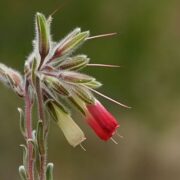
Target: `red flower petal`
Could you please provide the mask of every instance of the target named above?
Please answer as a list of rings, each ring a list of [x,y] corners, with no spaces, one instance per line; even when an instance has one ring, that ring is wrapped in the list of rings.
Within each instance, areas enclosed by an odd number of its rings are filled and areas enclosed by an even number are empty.
[[[89,104],[86,106],[88,111],[86,117],[86,119],[88,123],[95,132],[101,139],[106,140],[107,140],[112,137],[116,130],[119,126],[118,122],[116,120],[105,108],[99,101],[96,101],[95,104]]]

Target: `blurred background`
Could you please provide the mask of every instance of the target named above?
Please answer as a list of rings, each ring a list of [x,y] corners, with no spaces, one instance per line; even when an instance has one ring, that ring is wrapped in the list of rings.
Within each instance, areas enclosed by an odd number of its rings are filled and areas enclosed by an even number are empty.
[[[105,84],[99,91],[132,107],[130,110],[122,108],[99,97],[101,101],[114,115],[118,120],[121,125],[119,129],[119,134],[123,135],[125,139],[120,139],[116,134],[114,138],[118,143],[116,146],[112,141],[105,143],[98,139],[80,116],[76,115],[75,119],[85,132],[88,140],[83,144],[87,151],[85,152],[79,147],[74,149],[67,143],[61,132],[55,123],[51,123],[51,127],[49,137],[49,154],[48,161],[54,162],[55,166],[54,172],[55,180],[96,180],[100,179],[107,180],[176,180],[180,179],[180,143],[179,139],[180,135],[180,85],[179,81],[180,73],[180,1],[176,0],[143,0],[93,0],[89,1],[79,0],[73,0],[69,1],[63,0],[53,0],[49,1],[39,0],[33,0],[29,1],[21,0],[0,0],[0,61],[22,72],[23,72],[23,64],[26,58],[32,50],[32,40],[34,37],[34,14],[38,11],[45,13],[48,17],[59,5],[66,4],[60,11],[55,14],[52,26],[53,39],[58,41],[74,28],[78,26],[85,30],[90,30],[92,35],[113,32],[118,32],[117,36],[88,41],[78,52],[88,54],[92,63],[102,63],[123,65],[119,69],[87,67],[85,72],[95,76],[99,80]],[[12,92],[0,84],[0,180],[19,180],[18,166],[22,164],[22,153],[19,144],[25,143],[19,131],[17,107],[23,107],[24,105],[21,99]]]

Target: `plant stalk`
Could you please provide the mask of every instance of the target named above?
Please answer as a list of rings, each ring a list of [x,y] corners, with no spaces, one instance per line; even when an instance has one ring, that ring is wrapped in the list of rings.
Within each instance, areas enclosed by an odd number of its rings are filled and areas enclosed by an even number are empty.
[[[33,161],[33,147],[31,143],[28,143],[28,140],[31,139],[32,139],[32,114],[31,116],[32,109],[32,105],[29,93],[29,83],[27,79],[26,78],[25,87],[25,112],[26,126],[27,132],[26,139],[28,151],[28,160],[27,164],[28,168],[28,179],[30,180],[34,180],[33,163],[34,159]]]
[[[47,145],[47,137],[45,133],[46,128],[46,124],[44,111],[43,104],[43,97],[42,90],[39,78],[37,78],[36,81],[36,89],[37,97],[38,109],[39,119],[43,122],[44,138],[44,147],[45,149],[44,154],[40,154],[40,180],[45,180],[46,178],[45,174],[46,172],[46,167],[47,153],[46,149]]]

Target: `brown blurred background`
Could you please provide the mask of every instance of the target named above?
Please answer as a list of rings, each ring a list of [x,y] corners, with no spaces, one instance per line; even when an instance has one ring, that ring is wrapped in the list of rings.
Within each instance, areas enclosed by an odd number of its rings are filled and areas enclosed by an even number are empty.
[[[88,54],[92,63],[97,63],[118,64],[124,66],[118,69],[96,68],[89,67],[85,71],[97,77],[104,85],[100,91],[133,107],[130,111],[110,103],[106,100],[99,98],[102,102],[117,118],[121,125],[119,132],[125,139],[114,137],[119,143],[117,146],[110,141],[106,143],[99,140],[93,133],[80,116],[75,116],[76,121],[81,125],[88,138],[84,145],[87,150],[85,153],[80,147],[74,149],[68,145],[59,128],[52,122],[49,137],[49,161],[54,162],[55,166],[54,172],[55,176],[55,180],[125,180],[176,180],[180,179],[180,143],[179,139],[180,135],[180,85],[179,81],[180,73],[180,1],[176,0],[110,0],[92,0],[88,1],[82,0],[72,0],[67,2],[58,0],[33,0],[29,1],[21,0],[1,0],[0,5],[0,61],[22,72],[25,59],[32,49],[31,43],[34,36],[34,14],[38,11],[42,12],[48,15],[60,5],[66,3],[65,7],[55,14],[52,26],[53,38],[58,41],[61,38],[75,27],[79,26],[84,30],[90,30],[92,35],[111,32],[118,32],[117,37],[98,39],[87,42],[78,52]],[[23,102],[11,91],[0,85],[0,180],[19,180],[18,167],[22,162],[22,154],[19,144],[25,143],[19,131],[17,107],[23,107]]]

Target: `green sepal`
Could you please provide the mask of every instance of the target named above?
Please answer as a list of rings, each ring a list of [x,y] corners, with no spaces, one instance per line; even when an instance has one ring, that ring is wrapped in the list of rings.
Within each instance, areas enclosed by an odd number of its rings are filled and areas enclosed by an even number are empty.
[[[19,174],[21,178],[21,180],[28,180],[27,172],[26,171],[24,166],[22,165],[20,166],[19,167]]]
[[[48,163],[46,169],[46,180],[53,180],[53,170],[54,166],[53,163]]]

